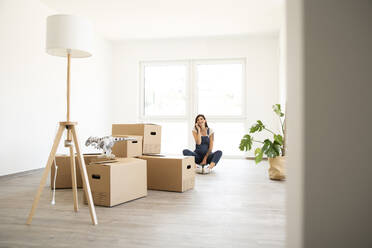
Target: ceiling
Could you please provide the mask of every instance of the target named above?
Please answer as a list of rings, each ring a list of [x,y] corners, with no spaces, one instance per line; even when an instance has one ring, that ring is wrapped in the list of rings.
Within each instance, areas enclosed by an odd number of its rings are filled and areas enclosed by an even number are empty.
[[[275,33],[279,31],[284,11],[284,0],[62,0],[41,0],[41,2],[51,9],[56,11],[60,14],[70,14],[82,16],[88,18],[92,21],[97,32],[109,40],[148,39],[177,38],[218,36],[241,35],[263,33]]]

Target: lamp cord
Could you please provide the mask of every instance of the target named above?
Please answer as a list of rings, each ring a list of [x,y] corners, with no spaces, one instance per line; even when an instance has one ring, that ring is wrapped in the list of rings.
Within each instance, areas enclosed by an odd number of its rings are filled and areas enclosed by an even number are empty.
[[[58,166],[57,166],[55,157],[54,156],[54,161],[55,171],[54,175],[53,190],[53,195],[51,203],[53,205],[55,205],[55,193],[56,185],[55,187],[56,182],[56,178],[58,170]]]

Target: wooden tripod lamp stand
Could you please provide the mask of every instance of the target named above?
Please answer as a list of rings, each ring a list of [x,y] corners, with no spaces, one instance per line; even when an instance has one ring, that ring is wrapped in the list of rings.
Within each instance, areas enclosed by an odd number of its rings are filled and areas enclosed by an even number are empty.
[[[98,224],[92,197],[85,164],[80,148],[75,127],[77,122],[70,122],[70,62],[71,58],[83,58],[91,56],[92,44],[93,32],[92,27],[89,22],[76,16],[66,15],[55,15],[47,17],[47,29],[46,50],[48,54],[55,56],[67,57],[67,120],[59,123],[59,128],[56,136],[37,192],[28,218],[26,223],[31,224],[32,220],[48,175],[64,130],[67,130],[67,140],[65,140],[65,147],[68,147],[70,151],[70,158],[72,181],[74,207],[74,211],[78,212],[77,186],[76,179],[74,145],[76,149],[77,157],[80,167],[85,195],[86,195],[93,225]]]

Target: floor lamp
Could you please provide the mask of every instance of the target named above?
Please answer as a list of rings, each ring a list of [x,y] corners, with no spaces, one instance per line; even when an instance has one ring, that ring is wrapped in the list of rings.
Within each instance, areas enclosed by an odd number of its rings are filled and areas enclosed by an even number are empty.
[[[75,127],[77,122],[70,122],[70,62],[71,58],[83,58],[91,56],[92,44],[93,30],[89,22],[76,16],[66,15],[55,15],[47,17],[47,27],[46,50],[47,53],[54,56],[67,57],[67,120],[59,123],[59,128],[54,141],[42,178],[26,223],[31,224],[33,216],[37,207],[38,203],[53,161],[64,130],[67,130],[67,138],[65,141],[65,147],[68,147],[70,151],[70,158],[72,181],[74,207],[74,211],[78,212],[77,186],[76,179],[74,146],[75,146],[78,160],[80,167],[85,195],[86,195],[93,225],[98,224],[87,174],[85,163],[81,152]]]

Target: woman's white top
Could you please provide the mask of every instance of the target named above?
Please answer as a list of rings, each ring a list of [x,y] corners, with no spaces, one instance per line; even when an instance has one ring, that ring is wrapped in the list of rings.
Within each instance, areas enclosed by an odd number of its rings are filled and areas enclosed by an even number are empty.
[[[208,127],[209,131],[209,136],[207,131],[207,135],[208,137],[211,136],[214,132],[214,130],[213,129]],[[197,133],[197,131],[195,127],[194,127],[192,131],[196,133]]]

